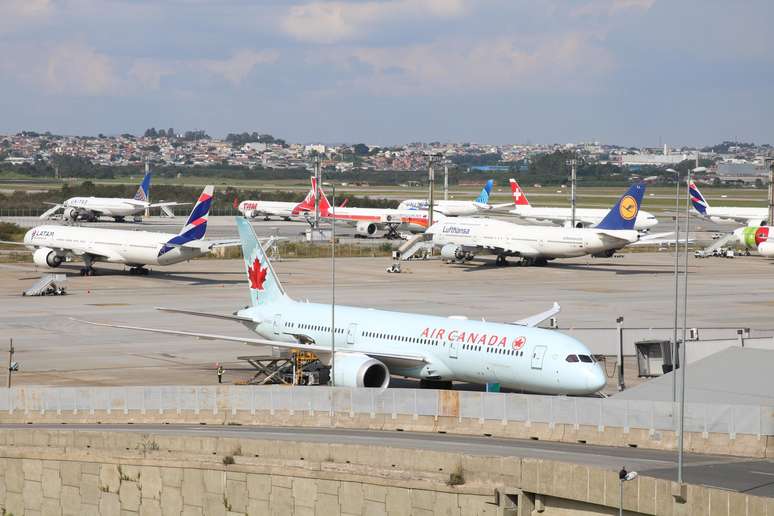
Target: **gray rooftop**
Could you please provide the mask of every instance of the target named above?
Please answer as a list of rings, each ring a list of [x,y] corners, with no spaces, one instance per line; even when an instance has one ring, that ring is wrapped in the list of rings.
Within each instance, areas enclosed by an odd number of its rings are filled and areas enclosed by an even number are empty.
[[[693,403],[737,404],[774,406],[774,382],[772,378],[774,371],[774,351],[761,349],[731,347],[688,365],[686,372],[686,401]],[[672,401],[672,373],[668,373],[630,389],[614,395],[616,399],[663,401]]]

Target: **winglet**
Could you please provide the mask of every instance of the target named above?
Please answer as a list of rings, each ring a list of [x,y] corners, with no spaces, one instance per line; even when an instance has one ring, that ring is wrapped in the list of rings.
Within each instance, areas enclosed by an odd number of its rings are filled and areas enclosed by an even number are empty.
[[[556,302],[554,302],[551,308],[545,311],[523,319],[516,321],[510,324],[532,327],[536,326],[545,320],[550,318],[559,313],[561,309],[560,305]]]

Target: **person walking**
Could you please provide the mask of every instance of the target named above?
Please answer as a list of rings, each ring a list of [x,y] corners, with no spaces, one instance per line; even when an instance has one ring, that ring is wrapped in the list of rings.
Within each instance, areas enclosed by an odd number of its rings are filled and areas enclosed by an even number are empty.
[[[221,384],[222,384],[222,378],[224,371],[224,369],[222,365],[220,364],[217,365],[217,369],[218,383]]]

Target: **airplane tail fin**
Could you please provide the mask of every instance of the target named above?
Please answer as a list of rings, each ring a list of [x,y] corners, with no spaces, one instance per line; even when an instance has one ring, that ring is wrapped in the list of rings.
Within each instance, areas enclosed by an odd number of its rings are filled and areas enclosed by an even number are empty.
[[[164,245],[159,252],[159,256],[180,245],[185,244],[194,240],[201,240],[204,236],[206,232],[208,218],[213,196],[214,189],[213,185],[207,185],[203,190],[185,224],[178,234],[166,243],[174,245]]]
[[[699,190],[694,182],[689,183],[689,193],[692,205],[696,211],[702,215],[706,215],[709,205],[708,203]]]
[[[313,176],[311,179],[311,189],[304,200],[300,203],[296,205],[292,211],[293,216],[303,212],[314,212],[315,208],[315,202],[317,187],[316,180]],[[327,216],[331,208],[331,206],[327,198],[321,188],[319,189],[321,198],[319,202],[320,216]]]
[[[487,204],[489,200],[489,196],[490,196],[494,181],[491,179],[489,179],[482,190],[479,196],[475,200],[476,203]]]
[[[250,223],[244,217],[235,217],[241,243],[248,282],[251,302],[252,306],[269,304],[288,297],[285,292],[270,262],[258,240]]]
[[[143,201],[149,202],[149,190],[151,178],[151,171],[146,172],[142,181],[134,197],[134,200]]]
[[[513,200],[515,205],[520,206],[529,206],[530,204],[525,194],[515,179],[511,178],[510,181],[510,185],[512,193]]]
[[[630,230],[634,229],[636,219],[646,187],[642,181],[631,186],[618,201],[608,213],[605,218],[595,227],[599,229],[616,230]]]

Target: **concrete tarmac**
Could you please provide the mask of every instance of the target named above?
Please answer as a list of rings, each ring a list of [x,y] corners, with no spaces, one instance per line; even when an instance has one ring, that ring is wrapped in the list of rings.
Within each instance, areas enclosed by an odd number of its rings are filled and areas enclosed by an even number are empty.
[[[396,432],[319,428],[224,426],[215,427],[196,425],[97,425],[69,424],[65,427],[57,424],[36,424],[32,427],[28,425],[0,425],[0,428],[34,428],[56,430],[133,432],[190,436],[202,436],[321,443],[369,445],[499,457],[504,456],[545,459],[618,470],[622,467],[648,476],[670,480],[677,479],[677,453],[662,451],[513,439],[412,432]],[[684,454],[684,479],[688,483],[740,492],[757,496],[774,497],[774,461],[768,460],[692,454]]]

